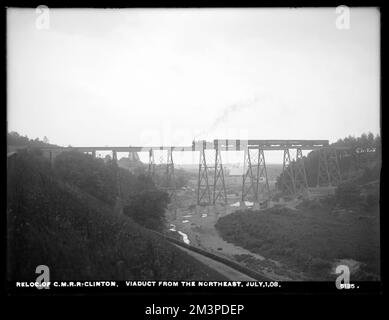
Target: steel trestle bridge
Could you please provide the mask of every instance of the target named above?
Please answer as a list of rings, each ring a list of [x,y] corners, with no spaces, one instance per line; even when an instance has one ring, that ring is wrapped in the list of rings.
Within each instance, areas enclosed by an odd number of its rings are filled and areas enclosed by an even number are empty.
[[[342,181],[339,163],[339,159],[343,156],[354,156],[356,151],[349,148],[330,146],[328,140],[266,140],[216,139],[210,142],[204,140],[193,141],[191,146],[138,146],[116,147],[107,146],[101,147],[46,147],[40,148],[51,161],[59,154],[65,151],[77,151],[95,156],[98,151],[111,151],[113,161],[118,161],[117,152],[128,152],[131,159],[139,159],[138,152],[147,152],[149,156],[148,173],[154,179],[156,164],[154,155],[155,151],[159,150],[167,154],[165,177],[166,184],[164,188],[174,197],[176,189],[174,170],[173,152],[200,152],[197,187],[197,205],[213,205],[217,203],[227,204],[227,196],[223,165],[221,157],[221,151],[244,151],[244,170],[242,178],[241,204],[249,199],[258,204],[271,198],[265,158],[265,151],[271,151],[278,150],[283,151],[283,171],[281,184],[288,195],[297,196],[309,192],[307,179],[302,151],[306,150],[318,152],[318,158],[317,187],[335,187]],[[214,154],[214,163],[207,163],[206,156],[206,150],[212,150]],[[295,150],[296,158],[291,158],[291,150]]]

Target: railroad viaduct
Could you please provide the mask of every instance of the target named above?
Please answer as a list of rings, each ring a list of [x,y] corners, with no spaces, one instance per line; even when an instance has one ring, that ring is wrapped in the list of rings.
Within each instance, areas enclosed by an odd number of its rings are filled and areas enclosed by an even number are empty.
[[[317,188],[338,186],[342,179],[339,164],[339,158],[343,156],[355,156],[355,150],[349,148],[330,146],[328,140],[225,140],[217,139],[210,142],[204,140],[198,141],[193,141],[191,146],[177,146],[139,147],[134,146],[122,147],[49,147],[41,148],[45,155],[52,161],[61,152],[73,150],[90,154],[95,157],[98,151],[111,151],[113,161],[118,161],[117,152],[128,152],[130,158],[138,158],[138,152],[147,152],[149,160],[148,167],[148,174],[154,179],[156,164],[154,154],[157,149],[167,154],[165,177],[166,184],[163,188],[174,196],[176,191],[173,156],[173,152],[200,152],[197,187],[197,205],[213,205],[217,203],[227,203],[227,197],[221,151],[244,151],[244,171],[242,177],[242,183],[241,200],[243,204],[248,198],[257,204],[270,198],[270,192],[264,151],[283,150],[283,173],[281,183],[287,194],[291,196],[298,196],[305,193],[309,194],[312,189],[308,185],[302,151],[307,150],[318,152]],[[206,156],[206,150],[212,150],[214,162],[207,163]],[[291,150],[295,150],[296,158],[291,158]],[[290,166],[293,161],[294,165]]]

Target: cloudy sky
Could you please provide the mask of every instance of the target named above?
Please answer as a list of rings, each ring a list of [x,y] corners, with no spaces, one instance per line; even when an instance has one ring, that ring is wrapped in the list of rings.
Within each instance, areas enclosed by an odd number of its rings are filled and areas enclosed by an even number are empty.
[[[42,15],[33,9],[16,9],[8,9],[7,24],[8,129],[33,138],[47,136],[52,143],[67,146],[190,145],[193,139],[327,139],[331,142],[348,135],[359,135],[364,132],[379,133],[380,127],[380,33],[380,14],[376,8],[350,9],[350,29],[338,29],[335,22],[338,16],[334,8],[314,9],[131,9],[124,10],[54,9],[49,11],[49,28],[43,29],[37,28],[37,19]]]

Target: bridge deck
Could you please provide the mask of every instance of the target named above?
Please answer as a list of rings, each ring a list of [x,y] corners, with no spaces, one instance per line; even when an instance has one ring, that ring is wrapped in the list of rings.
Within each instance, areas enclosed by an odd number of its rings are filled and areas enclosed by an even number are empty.
[[[259,147],[264,150],[283,150],[287,148],[291,149],[295,148],[299,148],[303,150],[312,150],[330,146],[328,140],[225,140],[217,139],[212,142],[202,141],[196,141],[190,146],[111,146],[79,147],[42,147],[41,150],[52,151],[56,151],[75,150],[83,152],[104,151],[129,152],[149,152],[152,150],[171,150],[176,152],[193,151],[198,151],[204,149],[218,149],[222,151],[237,151],[244,150],[248,148],[252,149]]]

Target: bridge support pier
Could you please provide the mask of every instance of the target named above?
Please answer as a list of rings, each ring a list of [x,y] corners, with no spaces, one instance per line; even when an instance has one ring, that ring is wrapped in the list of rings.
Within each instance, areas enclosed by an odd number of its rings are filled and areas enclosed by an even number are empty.
[[[257,153],[253,156],[250,151],[250,148],[245,149],[244,162],[244,171],[242,185],[242,204],[243,206],[246,200],[251,200],[259,206],[261,201],[269,199],[270,195],[270,190],[268,180],[266,164],[265,159],[264,150],[258,146]]]
[[[244,206],[246,200],[250,200],[254,202],[254,204],[259,202],[258,201],[257,184],[256,177],[253,172],[251,157],[250,148],[244,148],[244,164],[242,180],[241,206]]]
[[[117,159],[118,161],[117,157],[117,153],[116,150],[112,150],[112,158],[115,164],[117,164]]]
[[[170,148],[168,151],[167,161],[165,177],[166,177],[166,188],[169,193],[170,197],[173,198],[175,197],[176,189],[175,177],[174,172],[174,166],[172,149]]]
[[[290,151],[287,147],[284,151],[283,162],[283,167],[281,183],[283,188],[282,188],[287,194],[291,195],[295,195],[296,191],[295,182],[295,176],[290,155]]]
[[[224,204],[227,204],[227,195],[225,186],[224,173],[221,156],[220,151],[220,150],[216,144],[215,149],[215,169],[214,174],[213,195],[213,204],[215,205],[219,198],[223,201]]]
[[[200,150],[199,170],[198,175],[197,198],[197,205],[210,205],[211,203],[211,192],[208,178],[209,168],[206,161],[205,150],[205,140],[202,146],[200,146]]]
[[[134,151],[130,151],[128,155],[129,160],[132,161],[140,161],[138,153]]]
[[[324,186],[337,186],[341,181],[341,174],[339,165],[337,152],[335,148],[323,148],[318,150],[319,154],[318,172],[317,183],[317,187]]]
[[[294,180],[295,190],[297,195],[303,194],[309,190],[305,168],[304,161],[301,148],[296,149],[296,159],[294,171]]]
[[[270,197],[270,190],[268,180],[266,164],[265,159],[264,150],[259,147],[258,148],[257,169],[257,187],[258,201],[263,200],[268,200]]]

